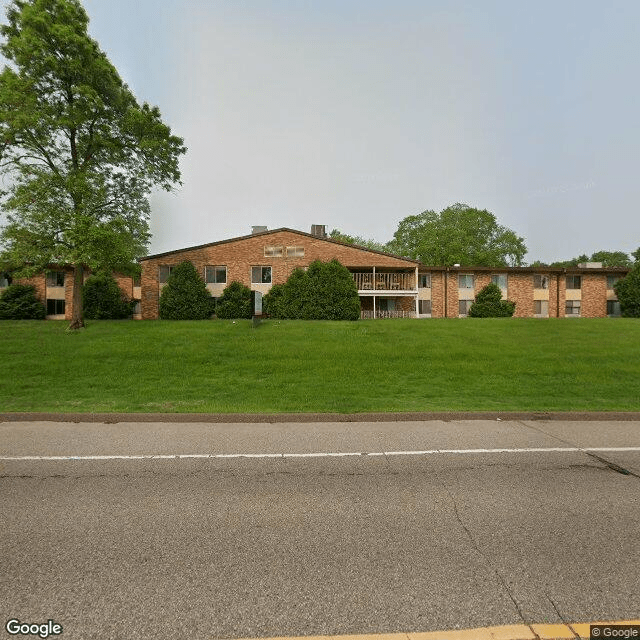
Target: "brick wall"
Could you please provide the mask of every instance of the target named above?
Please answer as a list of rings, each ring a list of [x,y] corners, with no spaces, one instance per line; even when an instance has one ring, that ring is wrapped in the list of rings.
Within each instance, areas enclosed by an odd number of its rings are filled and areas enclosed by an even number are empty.
[[[507,299],[516,303],[514,317],[531,317],[534,312],[534,300],[533,295],[534,291],[533,282],[533,274],[527,273],[523,274],[508,274],[508,286]]]
[[[602,274],[583,274],[582,279],[582,302],[581,315],[585,317],[606,317],[606,275]]]
[[[440,318],[444,317],[444,272],[431,272],[431,281],[432,287],[431,291],[432,311],[432,318]]]
[[[296,267],[305,267],[315,260],[328,261],[335,258],[343,265],[352,269],[360,267],[367,270],[373,267],[415,269],[416,264],[399,258],[387,256],[291,231],[276,231],[222,242],[197,248],[181,250],[142,261],[142,318],[147,319],[157,319],[160,288],[158,278],[160,265],[174,266],[186,260],[191,261],[203,278],[205,266],[227,266],[227,284],[236,280],[251,288],[251,266],[270,266],[272,270],[272,284],[284,283]],[[281,246],[285,248],[285,255],[281,257],[264,257],[264,246]],[[286,247],[304,247],[305,257],[286,258]]]

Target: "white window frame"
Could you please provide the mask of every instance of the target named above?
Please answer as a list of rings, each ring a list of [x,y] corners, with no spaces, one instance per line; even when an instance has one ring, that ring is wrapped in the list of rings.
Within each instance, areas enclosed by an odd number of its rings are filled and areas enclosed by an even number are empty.
[[[48,270],[46,273],[46,287],[61,287],[65,286],[65,272],[62,270]],[[58,281],[61,280],[61,282]]]
[[[539,317],[548,317],[549,313],[548,312],[548,300],[534,300],[534,316]],[[546,313],[543,313],[542,309],[543,303],[546,303]],[[536,311],[536,307],[538,304],[540,307],[540,311]]]
[[[545,290],[549,289],[550,276],[545,274],[534,274],[533,279],[533,283],[534,289],[538,289]],[[539,279],[539,284],[542,286],[537,286],[536,279]]]
[[[286,246],[286,258],[299,258],[305,256],[305,248],[301,246]]]
[[[172,272],[176,265],[158,265],[158,280],[159,284],[166,284]],[[168,269],[166,279],[163,280],[163,269]]]
[[[459,300],[458,304],[459,306],[458,313],[459,317],[467,317],[471,306],[473,304],[474,300]],[[461,309],[460,305],[463,304],[467,307],[465,313],[461,313]]]
[[[205,284],[227,284],[227,267],[224,265],[206,265],[205,268]],[[221,281],[217,279],[218,277],[218,272],[224,270],[224,280]],[[213,271],[213,280],[209,280],[208,276],[211,271]]]
[[[418,314],[421,316],[431,316],[432,314],[432,300],[428,299],[419,299],[418,302]],[[421,311],[421,307],[425,305],[428,305],[428,312]]]
[[[565,316],[574,317],[579,317],[581,314],[581,300],[565,300]],[[577,314],[575,311],[577,308]]]
[[[500,273],[496,274],[492,274],[491,279],[492,283],[496,284],[501,290],[507,290],[508,286],[508,274],[504,273]],[[498,283],[501,278],[504,278],[504,286]]]
[[[615,275],[607,275],[606,278],[607,278],[607,282],[606,286],[607,290],[613,290],[615,285],[621,278],[621,276]],[[610,287],[610,283],[611,281],[611,285]]]
[[[65,315],[66,311],[66,300],[64,299],[47,298],[46,300],[47,316],[56,315]],[[49,314],[49,307],[50,303],[54,303],[54,312]],[[58,310],[59,303],[61,303],[62,311]]]
[[[264,246],[264,257],[283,257],[284,253],[284,246]]]
[[[565,278],[565,288],[568,290],[582,290],[582,275],[566,275]],[[579,286],[573,286],[577,278]],[[569,286],[569,282],[570,278],[572,282],[572,286]]]
[[[431,273],[418,273],[418,288],[431,289],[432,285]],[[423,279],[425,279],[426,284],[422,284]]]
[[[458,289],[474,289],[475,281],[474,274],[458,274]],[[471,285],[466,284],[462,285],[463,279],[465,283],[468,283],[470,278]]]
[[[251,284],[272,284],[272,267],[269,265],[257,265],[251,267]],[[260,280],[256,281],[254,279],[254,270],[260,269]],[[264,270],[269,268],[269,280],[267,281],[264,280]]]

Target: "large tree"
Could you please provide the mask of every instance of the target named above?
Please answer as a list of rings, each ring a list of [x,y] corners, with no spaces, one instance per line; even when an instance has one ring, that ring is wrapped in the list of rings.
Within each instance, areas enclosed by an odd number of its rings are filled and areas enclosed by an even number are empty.
[[[4,263],[19,269],[26,276],[54,263],[74,266],[73,315],[70,329],[84,326],[81,290],[85,268],[127,270],[138,256],[145,254],[149,238],[149,196],[154,186],[170,191],[180,180],[178,157],[186,151],[181,138],[174,136],[161,119],[159,108],[139,103],[95,41],[87,33],[88,17],[79,0],[13,0],[7,11],[7,23],[0,28],[4,41],[0,49],[8,63],[0,75],[0,165],[5,176],[5,187],[0,200],[8,219],[0,234]]]
[[[342,232],[338,229],[334,229],[327,235],[332,239],[340,241],[345,243],[383,252],[389,252],[388,244],[381,243],[373,239],[368,239],[361,236],[351,236]]]
[[[628,253],[621,251],[611,251],[601,250],[595,252],[590,256],[583,254],[575,258],[569,260],[553,262],[551,266],[558,267],[573,267],[585,262],[600,262],[605,267],[630,267],[634,264]]]
[[[640,318],[640,262],[638,262],[624,278],[615,283],[614,290],[620,303],[621,312],[622,316]]]
[[[415,259],[420,259],[424,264],[448,266],[456,264],[467,266],[521,266],[527,250],[522,237],[517,236],[515,232],[499,224],[494,214],[486,210],[475,209],[464,204],[455,204],[438,213],[428,210],[420,214],[406,217],[400,223],[389,246],[392,252]]]

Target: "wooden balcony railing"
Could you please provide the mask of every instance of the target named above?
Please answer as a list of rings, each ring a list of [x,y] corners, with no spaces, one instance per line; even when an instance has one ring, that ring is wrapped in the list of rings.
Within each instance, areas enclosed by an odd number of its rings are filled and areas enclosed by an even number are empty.
[[[396,318],[417,318],[415,311],[409,311],[395,310],[391,311],[385,310],[378,310],[374,312],[373,310],[361,310],[361,319],[373,319]]]
[[[406,273],[376,273],[374,278],[374,273],[367,273],[357,272],[352,274],[357,286],[358,290],[415,290],[415,275]]]

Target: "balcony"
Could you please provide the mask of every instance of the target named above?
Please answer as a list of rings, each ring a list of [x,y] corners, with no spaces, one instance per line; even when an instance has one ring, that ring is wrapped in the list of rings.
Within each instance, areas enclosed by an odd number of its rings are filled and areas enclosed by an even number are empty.
[[[413,291],[416,289],[414,273],[394,273],[376,272],[375,274],[371,272],[354,272],[352,275],[359,291]]]
[[[388,310],[381,310],[379,309],[374,312],[373,310],[361,310],[361,319],[377,319],[400,318],[416,318],[416,311]]]

